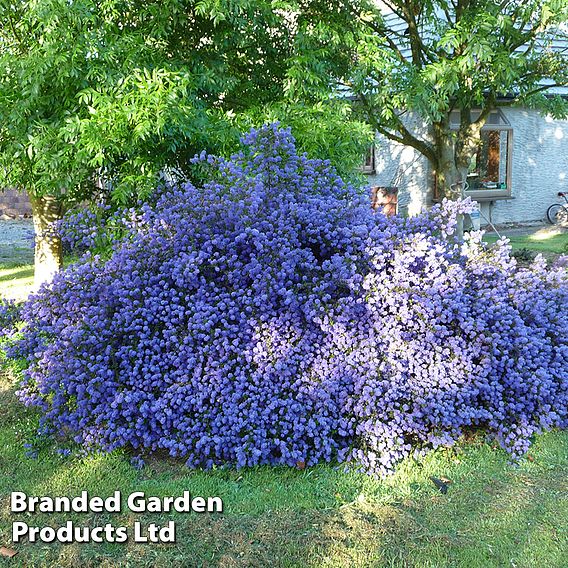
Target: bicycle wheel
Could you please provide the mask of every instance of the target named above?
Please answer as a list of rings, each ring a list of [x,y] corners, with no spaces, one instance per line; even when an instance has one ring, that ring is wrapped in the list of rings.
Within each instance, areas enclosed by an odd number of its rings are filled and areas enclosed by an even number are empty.
[[[547,210],[546,214],[548,221],[552,224],[559,224],[566,214],[563,215],[564,205],[556,203],[550,206]]]

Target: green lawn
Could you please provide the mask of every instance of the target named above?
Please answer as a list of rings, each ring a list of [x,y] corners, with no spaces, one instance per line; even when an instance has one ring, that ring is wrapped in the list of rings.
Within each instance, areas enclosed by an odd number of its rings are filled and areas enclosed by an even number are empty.
[[[568,232],[555,234],[548,232],[544,232],[536,231],[534,234],[522,236],[513,236],[509,237],[510,242],[513,250],[519,250],[525,248],[539,252],[546,253],[563,254],[568,254]],[[495,243],[498,237],[494,235],[485,235],[484,240],[489,243]]]
[[[261,467],[242,470],[192,471],[169,459],[152,458],[141,471],[134,468],[125,452],[66,458],[59,457],[53,444],[41,447],[37,459],[26,458],[23,444],[34,436],[38,414],[20,405],[15,396],[18,373],[5,365],[0,376],[0,544],[19,551],[13,559],[0,558],[0,566],[84,566],[173,566],[399,567],[567,567],[568,558],[568,432],[553,432],[537,437],[528,458],[517,465],[509,465],[507,455],[479,438],[463,442],[455,449],[440,449],[419,460],[407,460],[391,478],[378,480],[328,464],[304,470]],[[125,495],[137,490],[158,496],[177,496],[187,489],[194,495],[221,496],[225,507],[223,514],[135,514],[126,510],[116,514],[10,514],[8,496],[15,489],[33,495],[74,496],[87,489],[91,495],[108,496],[118,489]],[[177,524],[177,543],[168,545],[144,544],[49,544],[35,543],[11,544],[11,522],[19,520],[34,526],[59,526],[72,519],[78,526],[124,525],[131,527],[135,521],[165,523],[172,518]],[[25,295],[31,283],[32,269],[29,265],[0,269],[0,294]],[[429,476],[451,479],[448,494],[439,493]]]
[[[9,298],[19,300],[24,300],[32,290],[33,284],[34,269],[32,264],[16,265],[8,263],[0,264],[0,297]]]

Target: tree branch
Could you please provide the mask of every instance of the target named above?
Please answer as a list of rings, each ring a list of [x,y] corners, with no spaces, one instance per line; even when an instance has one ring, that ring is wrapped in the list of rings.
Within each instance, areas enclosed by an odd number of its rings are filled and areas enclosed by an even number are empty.
[[[413,63],[418,67],[422,65],[422,63],[426,63],[427,54],[426,49],[419,32],[415,14],[415,9],[414,4],[411,0],[406,6],[408,17],[410,42],[413,59]]]
[[[12,34],[16,41],[21,53],[25,53],[26,51],[24,48],[24,44],[20,35],[18,31],[17,31],[13,20],[11,14],[8,13],[7,17],[9,22],[10,28],[12,32]],[[19,19],[22,18],[18,14]]]
[[[362,94],[357,94],[366,111],[367,117],[373,128],[378,132],[388,138],[400,144],[413,147],[426,157],[432,164],[437,164],[438,160],[434,147],[424,140],[422,140],[412,134],[404,125],[398,116],[394,115],[395,129],[399,132],[393,132],[386,127],[383,123],[376,118],[374,110],[367,98]]]
[[[369,21],[363,21],[363,23],[371,28],[372,30],[381,35],[382,38],[386,40],[390,48],[396,57],[403,63],[409,64],[409,61],[404,56],[402,52],[396,43],[387,35],[388,31],[386,26],[381,26]]]
[[[389,0],[383,0],[383,3],[396,15],[401,19],[407,23],[408,23],[407,19],[405,17],[404,12],[399,11],[397,8],[401,8],[400,4],[393,3]]]
[[[484,125],[488,116],[489,116],[490,112],[495,108],[496,104],[496,97],[494,92],[490,92],[487,97],[486,102],[479,116],[473,123],[476,127],[480,127]]]
[[[444,13],[446,20],[450,25],[453,25],[454,23],[450,12],[445,5],[444,7],[443,5],[442,9]]]

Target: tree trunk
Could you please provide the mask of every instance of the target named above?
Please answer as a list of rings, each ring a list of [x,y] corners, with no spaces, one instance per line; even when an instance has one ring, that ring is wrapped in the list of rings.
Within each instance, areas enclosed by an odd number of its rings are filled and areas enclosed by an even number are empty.
[[[435,167],[435,180],[438,196],[453,200],[458,200],[463,198],[465,194],[465,189],[464,182],[467,175],[467,171],[460,170],[456,164],[455,148],[456,144],[456,133],[450,129],[449,120],[449,116],[447,119],[433,124],[433,134],[438,157],[438,163]],[[455,236],[460,240],[463,236],[463,215],[458,215]]]
[[[452,153],[452,158],[450,162],[446,161],[442,162],[440,166],[436,171],[436,181],[439,193],[442,196],[452,200],[459,200],[465,198],[465,184],[468,172],[466,168],[456,166],[454,162]],[[462,239],[464,232],[464,216],[461,214],[457,214],[455,235],[458,239]]]
[[[45,282],[51,281],[55,273],[61,268],[63,263],[61,238],[54,232],[53,223],[61,219],[63,211],[61,203],[55,198],[51,196],[35,196],[30,196],[35,233],[34,276],[34,284],[36,288]]]
[[[483,123],[471,123],[471,112],[466,110],[462,114],[462,123],[458,132],[450,130],[449,119],[434,124],[434,139],[439,158],[437,168],[435,169],[436,181],[439,195],[452,200],[464,199],[467,186],[467,177],[471,161],[480,144],[480,134]],[[464,221],[463,215],[458,215],[456,233],[457,238],[463,237]]]
[[[434,139],[438,157],[438,163],[435,168],[436,184],[439,196],[454,200],[462,199],[465,194],[465,184],[467,173],[467,167],[462,164],[458,164],[456,153],[456,141],[457,133],[450,128],[449,119],[434,123],[433,128]]]

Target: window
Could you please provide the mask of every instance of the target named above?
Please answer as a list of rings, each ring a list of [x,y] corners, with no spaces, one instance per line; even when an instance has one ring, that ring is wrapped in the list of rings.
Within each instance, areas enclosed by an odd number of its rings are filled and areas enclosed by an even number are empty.
[[[366,174],[371,175],[376,173],[375,160],[375,148],[374,143],[367,151],[364,162],[361,168],[362,173]]]
[[[511,125],[500,111],[496,110],[491,112],[481,132],[481,144],[471,163],[467,179],[469,188],[466,194],[477,200],[506,198],[511,196],[511,183],[513,131]],[[450,116],[451,127],[456,130],[459,126],[459,111],[453,111]],[[472,111],[472,120],[476,119],[480,111]]]

